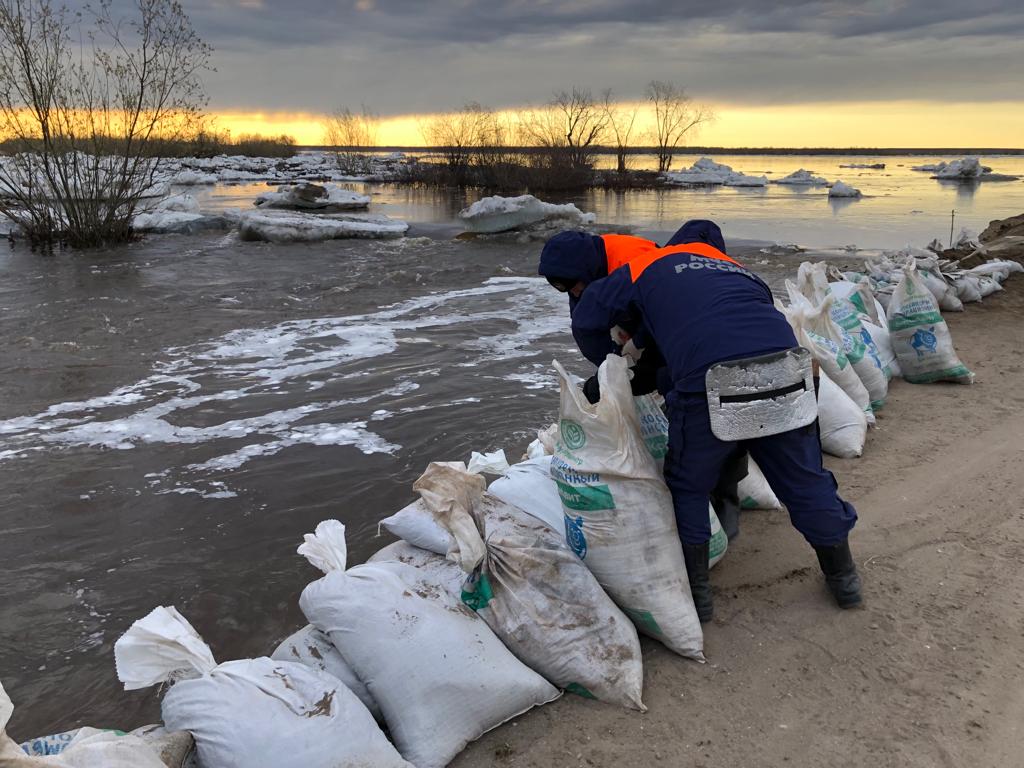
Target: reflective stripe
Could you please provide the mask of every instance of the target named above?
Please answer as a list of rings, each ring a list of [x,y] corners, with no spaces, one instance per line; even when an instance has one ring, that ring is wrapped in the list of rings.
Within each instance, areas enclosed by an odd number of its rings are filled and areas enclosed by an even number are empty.
[[[632,281],[635,282],[650,265],[664,256],[680,253],[690,254],[728,262],[739,267],[743,266],[713,246],[705,243],[696,242],[655,249],[629,262],[629,267]]]

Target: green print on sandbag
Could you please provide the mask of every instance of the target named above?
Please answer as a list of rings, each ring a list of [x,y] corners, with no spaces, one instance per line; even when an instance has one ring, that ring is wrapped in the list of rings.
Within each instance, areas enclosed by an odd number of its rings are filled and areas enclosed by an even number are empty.
[[[493,591],[486,573],[481,573],[467,581],[462,590],[461,595],[461,601],[474,611],[478,611],[486,607],[493,597]]]
[[[556,480],[559,495],[565,508],[581,511],[615,510],[614,500],[608,485],[575,486]]]
[[[569,419],[562,419],[560,423],[560,434],[566,446],[570,449],[577,450],[585,445],[586,441],[586,434],[583,428],[577,423]]]

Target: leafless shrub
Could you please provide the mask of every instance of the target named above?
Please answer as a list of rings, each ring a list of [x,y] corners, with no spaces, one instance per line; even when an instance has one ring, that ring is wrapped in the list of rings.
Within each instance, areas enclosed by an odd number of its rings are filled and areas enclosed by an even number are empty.
[[[672,83],[654,80],[649,83],[646,90],[646,97],[653,107],[655,120],[654,137],[657,145],[658,171],[663,173],[669,170],[674,154],[688,132],[713,119],[713,114],[708,107],[694,103],[683,88]]]

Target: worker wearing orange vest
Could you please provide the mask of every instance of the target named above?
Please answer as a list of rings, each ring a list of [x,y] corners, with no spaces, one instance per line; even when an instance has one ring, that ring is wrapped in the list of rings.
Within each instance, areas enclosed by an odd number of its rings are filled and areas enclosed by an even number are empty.
[[[816,552],[826,583],[840,607],[847,608],[861,604],[861,585],[847,539],[857,519],[856,510],[839,496],[835,477],[822,465],[809,355],[799,348],[787,320],[775,309],[770,289],[759,277],[728,256],[720,230],[713,222],[700,222],[665,248],[647,249],[579,292],[572,314],[572,333],[583,355],[596,365],[620,350],[608,331],[617,325],[654,342],[666,363],[671,384],[666,394],[669,436],[663,474],[670,490],[694,602],[702,622],[710,620],[713,608],[708,572],[710,529],[706,503],[727,462],[740,450],[748,450],[787,509],[792,522]],[[578,277],[590,260],[582,251],[544,246],[539,273],[548,277]],[[773,415],[766,421],[722,420],[722,414],[737,414],[764,408]],[[811,407],[796,408],[796,400]]]

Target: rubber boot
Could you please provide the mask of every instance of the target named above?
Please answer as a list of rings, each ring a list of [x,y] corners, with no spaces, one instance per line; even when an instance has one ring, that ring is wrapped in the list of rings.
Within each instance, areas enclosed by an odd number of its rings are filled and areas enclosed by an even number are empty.
[[[845,609],[858,606],[862,603],[861,582],[847,541],[840,544],[828,546],[814,546],[821,569],[825,577],[826,583],[840,608]]]
[[[710,495],[712,504],[720,523],[730,542],[739,534],[739,520],[741,508],[738,490],[738,483],[748,475],[748,458],[745,451],[740,450],[725,462],[720,472],[718,484]]]
[[[683,543],[682,548],[691,591],[700,623],[709,623],[713,616],[713,607],[712,594],[709,579],[709,542],[695,545]]]

